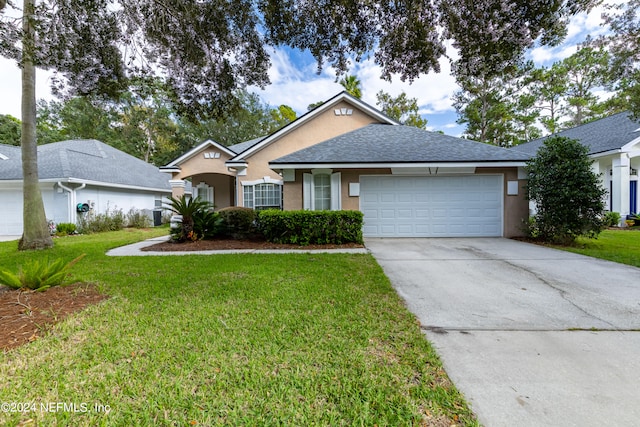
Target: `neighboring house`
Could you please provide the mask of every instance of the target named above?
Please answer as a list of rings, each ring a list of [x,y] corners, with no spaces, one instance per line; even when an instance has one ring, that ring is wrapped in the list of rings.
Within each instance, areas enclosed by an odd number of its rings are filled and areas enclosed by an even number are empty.
[[[640,123],[630,119],[627,111],[560,132],[554,135],[575,139],[588,148],[590,157],[594,160],[593,167],[594,172],[601,175],[601,181],[604,188],[608,190],[607,208],[611,211],[620,213],[623,219],[629,214],[638,212],[639,205],[638,182],[638,171],[640,167]],[[517,151],[526,153],[534,156],[548,137],[544,137],[515,147]]]
[[[343,92],[269,136],[227,147],[208,140],[160,169],[172,173],[173,196],[180,196],[185,185],[190,179],[195,193],[214,203],[217,208],[237,205],[256,209],[275,208],[290,210],[302,209],[361,210],[364,214],[364,235],[368,237],[417,236],[428,237],[479,236],[520,236],[523,221],[528,217],[528,206],[524,190],[526,176],[523,168],[529,156],[515,151],[401,125],[369,105]]]
[[[38,146],[38,167],[40,183],[47,219],[52,220],[56,223],[64,222],[75,223],[79,214],[76,205],[86,203],[95,213],[104,213],[108,210],[122,209],[125,214],[132,208],[154,210],[162,205],[162,199],[171,195],[171,188],[168,182],[169,175],[159,172],[158,168],[101,142],[96,140],[70,140]],[[0,145],[0,204],[3,208],[0,218],[0,235],[20,235],[23,230],[23,201],[21,147]]]

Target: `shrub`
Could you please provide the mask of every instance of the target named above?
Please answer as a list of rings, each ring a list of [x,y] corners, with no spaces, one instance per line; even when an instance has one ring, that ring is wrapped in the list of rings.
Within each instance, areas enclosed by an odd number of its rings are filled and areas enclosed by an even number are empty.
[[[621,215],[617,212],[606,212],[604,215],[603,219],[603,223],[605,227],[618,227],[620,223],[621,217]]]
[[[523,233],[524,231],[525,236],[531,239],[540,239],[540,233],[536,221],[536,217],[530,217],[524,222],[522,229]]]
[[[171,230],[172,241],[183,242],[188,239],[193,240],[194,234],[193,230],[194,222],[194,216],[197,212],[210,209],[212,205],[198,197],[192,198],[183,195],[178,198],[169,197],[169,203],[165,205],[165,209],[170,211],[181,218],[179,225]]]
[[[596,237],[603,230],[604,200],[605,190],[601,186],[599,176],[591,171],[592,160],[588,156],[588,149],[575,140],[562,137],[552,137],[547,139],[534,158],[527,162],[529,176],[528,187],[529,199],[535,202],[537,210],[535,217],[540,236],[544,240],[567,244],[572,242],[579,236]]]
[[[221,223],[217,213],[212,212],[213,206],[212,204],[198,197],[194,198],[189,198],[183,195],[179,198],[170,197],[165,209],[181,217],[181,219],[178,226],[171,229],[171,236],[173,241],[178,242],[183,242],[189,240],[193,241],[205,238],[212,238],[221,232]]]
[[[71,223],[58,223],[56,226],[56,235],[61,236],[74,234],[75,233],[77,228],[75,224]]]
[[[287,243],[303,245],[316,244],[326,244],[363,243],[362,235],[363,215],[360,211],[289,211],[267,210],[258,213],[258,227],[268,241],[276,243]]]
[[[151,219],[143,211],[133,208],[132,207],[126,215],[126,223],[127,227],[136,228],[147,228],[151,227],[152,223]]]
[[[88,234],[91,233],[101,232],[123,230],[125,223],[125,215],[121,209],[117,209],[113,211],[108,210],[103,214],[97,214],[91,211],[79,216],[78,223],[78,228],[79,232]]]
[[[221,234],[223,228],[222,224],[223,220],[217,212],[207,210],[203,210],[195,213],[193,217],[194,224],[193,225],[193,233],[191,237],[187,236],[188,240],[193,240],[206,239],[204,240],[212,239]]]
[[[46,258],[35,259],[28,262],[19,268],[18,275],[7,271],[0,271],[0,283],[14,289],[29,289],[37,291],[43,291],[51,287],[62,285],[65,281],[69,273],[69,269],[83,258],[87,254],[83,254],[66,264],[62,258],[51,262]]]
[[[223,233],[235,239],[240,239],[250,237],[257,233],[256,222],[257,213],[254,209],[243,207],[228,207],[218,210],[222,220]]]

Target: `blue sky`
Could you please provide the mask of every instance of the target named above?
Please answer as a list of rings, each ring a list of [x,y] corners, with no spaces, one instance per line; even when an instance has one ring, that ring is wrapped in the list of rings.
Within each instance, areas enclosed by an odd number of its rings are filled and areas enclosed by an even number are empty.
[[[364,101],[374,106],[376,102],[376,93],[381,90],[397,97],[403,90],[411,97],[417,98],[421,113],[428,121],[427,129],[441,131],[447,134],[458,136],[463,132],[463,127],[456,123],[457,115],[452,106],[451,97],[457,88],[454,78],[450,76],[450,68],[448,60],[443,58],[440,62],[441,66],[441,73],[432,73],[422,76],[411,84],[394,77],[391,83],[380,79],[381,69],[370,60],[366,60],[352,65],[349,74],[356,75],[362,83]],[[317,75],[317,65],[310,54],[289,49],[278,49],[272,51],[271,59],[272,65],[269,71],[271,84],[263,90],[259,88],[249,88],[261,96],[264,101],[273,106],[284,104],[289,105],[300,115],[306,112],[308,104],[329,99],[343,89],[336,81],[335,70],[327,66]],[[602,10],[600,6],[589,13],[575,16],[570,23],[568,37],[562,45],[554,48],[535,47],[527,54],[538,66],[551,64],[568,56],[576,51],[576,45],[585,39],[588,34],[594,37],[605,32],[601,18]],[[0,114],[9,114],[20,118],[20,70],[10,61],[0,58]],[[39,71],[36,85],[38,98],[52,99],[49,89],[50,73]],[[447,52],[455,58],[456,51],[450,47]]]

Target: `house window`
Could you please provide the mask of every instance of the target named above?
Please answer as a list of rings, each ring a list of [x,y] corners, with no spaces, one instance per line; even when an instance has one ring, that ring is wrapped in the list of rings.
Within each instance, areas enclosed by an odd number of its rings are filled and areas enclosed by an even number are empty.
[[[199,197],[200,199],[210,203],[212,205],[214,205],[214,188],[209,186],[205,183],[199,183],[195,188],[194,194],[194,198]]]
[[[341,210],[341,173],[334,173],[329,169],[316,169],[308,173],[303,174],[303,208],[307,210]]]
[[[243,186],[243,196],[244,206],[258,210],[271,209],[273,208],[278,209],[282,209],[282,187],[280,184],[268,183],[261,183],[259,184]]]
[[[317,174],[313,176],[314,180],[314,203],[313,210],[331,210],[331,182],[329,174]]]

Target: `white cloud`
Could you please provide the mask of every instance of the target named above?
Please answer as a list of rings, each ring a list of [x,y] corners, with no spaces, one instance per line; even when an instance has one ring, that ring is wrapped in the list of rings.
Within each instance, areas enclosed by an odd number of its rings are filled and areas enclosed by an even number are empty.
[[[263,90],[252,88],[268,103],[272,105],[287,104],[300,114],[306,112],[308,104],[328,99],[342,91],[343,87],[336,82],[335,71],[332,67],[325,67],[320,75],[315,74],[316,65],[311,58],[307,57],[306,62],[296,64],[282,49],[272,55],[272,66],[269,72],[272,84]],[[375,64],[372,58],[353,65],[349,73],[355,75],[361,82],[363,101],[371,105],[376,106],[376,94],[382,90],[396,97],[404,91],[409,97],[417,98],[421,113],[453,112],[450,97],[457,88],[455,80],[450,74],[449,61],[443,58],[440,62],[442,73],[431,73],[417,79],[411,84],[401,81],[399,76],[393,76],[391,83],[381,79],[381,67]]]

